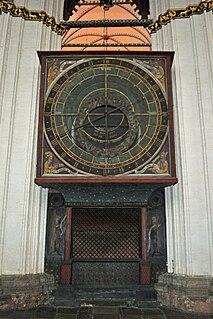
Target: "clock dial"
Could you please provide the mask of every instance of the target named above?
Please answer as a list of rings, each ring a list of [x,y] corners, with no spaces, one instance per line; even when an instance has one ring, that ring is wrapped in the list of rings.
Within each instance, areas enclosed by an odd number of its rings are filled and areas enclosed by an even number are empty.
[[[159,152],[166,140],[168,128],[168,112],[167,103],[164,91],[161,85],[145,67],[129,59],[109,57],[81,60],[58,76],[48,91],[46,97],[44,115],[44,125],[47,142],[54,153],[64,164],[78,172],[89,175],[117,175],[130,174],[136,170],[140,170],[151,161]]]

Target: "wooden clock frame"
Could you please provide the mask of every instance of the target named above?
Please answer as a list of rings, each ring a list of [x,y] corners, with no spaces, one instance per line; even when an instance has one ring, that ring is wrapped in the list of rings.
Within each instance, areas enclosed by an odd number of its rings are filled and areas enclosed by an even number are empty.
[[[40,51],[38,54],[41,66],[40,88],[39,111],[38,134],[37,159],[37,166],[35,183],[41,186],[47,187],[52,184],[92,183],[135,183],[150,184],[154,183],[164,187],[177,183],[176,172],[175,158],[174,135],[173,109],[172,96],[172,87],[171,70],[174,52],[153,52],[155,51],[147,52],[118,52],[96,52],[87,52],[83,53],[81,52],[59,51]],[[93,58],[100,57],[133,58],[161,58],[165,59],[167,72],[166,77],[167,81],[169,121],[170,161],[171,159],[171,174],[167,175],[147,175],[133,176],[135,175],[127,176],[83,176],[65,175],[45,176],[41,174],[43,162],[42,157],[42,150],[44,139],[43,117],[45,98],[45,80],[46,58],[58,58],[60,57]]]

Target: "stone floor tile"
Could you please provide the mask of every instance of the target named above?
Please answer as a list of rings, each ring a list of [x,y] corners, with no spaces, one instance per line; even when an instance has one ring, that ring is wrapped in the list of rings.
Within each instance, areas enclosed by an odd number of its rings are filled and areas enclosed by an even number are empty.
[[[213,314],[211,315],[212,314],[207,315],[201,314],[190,314],[189,312],[188,317],[188,319],[212,319],[213,318]]]
[[[187,319],[212,319],[213,317],[213,313],[212,315],[198,314],[187,314]]]
[[[55,315],[57,310],[55,307],[49,306],[40,306],[42,307],[38,307],[35,311],[35,317],[37,318],[41,318],[50,319],[54,318]]]
[[[156,314],[144,314],[146,315],[142,314],[142,319],[166,319],[166,318],[164,314],[158,314],[160,313]],[[176,319],[175,317],[174,319]]]
[[[122,319],[143,319],[142,315],[140,314],[128,314],[130,315],[125,315],[120,318]]]
[[[105,306],[101,307],[97,306],[94,306],[92,309],[92,311],[93,315],[104,314],[110,314],[119,315],[120,313],[120,307],[115,307]]]
[[[95,306],[92,310],[93,318],[96,319],[119,319],[121,318],[120,311],[120,307],[111,307],[107,306],[103,307]]]
[[[11,313],[7,318],[10,319],[8,318],[13,319],[29,319],[36,318],[36,312],[34,311],[15,311]],[[45,319],[47,318],[46,316]]]
[[[179,314],[175,313],[172,315],[167,315],[169,314],[166,315],[165,313],[165,318],[168,319],[177,319],[175,318],[180,319],[187,319],[187,316],[184,314]]]
[[[103,314],[105,313],[101,314],[94,315],[93,319],[120,319],[121,317],[120,315],[110,314]]]
[[[15,311],[1,310],[0,313],[0,317],[1,319],[4,318],[8,318],[10,315],[11,314]]]
[[[79,310],[79,308],[75,307],[76,308],[72,307],[74,308],[64,307],[57,307],[57,311],[55,312],[64,314],[68,313],[69,314],[77,314]]]
[[[51,319],[76,319],[77,315],[78,314],[71,314],[65,313],[67,314],[63,313],[58,313]]]
[[[146,316],[151,315],[149,316],[153,315],[151,316],[157,315],[161,315],[165,313],[160,309],[158,308],[153,309],[155,308],[151,309],[142,309],[142,315]]]
[[[84,313],[81,313],[76,315],[76,319],[92,319],[95,317],[93,315]]]
[[[157,308],[152,308],[148,309],[142,309],[142,318],[145,319],[166,319],[164,312],[161,309]]]
[[[213,315],[196,314],[177,311],[174,309],[170,309],[163,307],[159,307],[159,304],[149,304],[143,305],[146,307],[139,308],[132,306],[98,306],[90,306],[88,305],[77,308],[57,307],[51,306],[44,306],[29,310],[21,311],[20,310],[12,311],[0,310],[0,319],[213,319]]]
[[[169,314],[166,315],[166,319],[172,319],[176,318],[181,319],[209,319],[213,318],[203,314],[198,316],[199,315],[193,314],[190,315],[186,313],[185,314],[181,313],[174,313],[173,315]]]
[[[79,308],[77,314],[76,319],[93,319],[92,308],[94,307],[92,307],[83,306]]]
[[[134,307],[136,308],[131,307],[133,308],[124,308],[124,306],[121,310],[122,317],[123,316],[138,315],[142,316],[140,315],[142,315],[142,310],[139,308]]]
[[[49,319],[53,319],[55,317],[56,313],[54,312],[50,313],[52,312],[37,313],[37,311],[33,317],[27,317],[27,319],[29,318],[44,319],[42,318]],[[14,318],[16,318],[15,316]]]
[[[169,315],[173,315],[178,312],[176,311],[172,308],[159,307],[158,309],[159,309],[165,313],[167,316],[167,314]]]

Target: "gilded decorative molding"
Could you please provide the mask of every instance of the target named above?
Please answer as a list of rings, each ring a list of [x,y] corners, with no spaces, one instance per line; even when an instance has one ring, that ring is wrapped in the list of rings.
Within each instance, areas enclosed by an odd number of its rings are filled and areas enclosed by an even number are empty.
[[[13,2],[9,2],[4,0],[0,2],[0,12],[9,13],[15,17],[20,17],[26,20],[38,21],[42,21],[46,26],[50,26],[53,31],[62,36],[66,31],[67,27],[63,25],[64,22],[57,23],[53,16],[49,16],[45,11],[29,10],[24,7],[20,7],[16,6]],[[163,25],[166,25],[175,19],[188,18],[194,15],[202,14],[206,11],[213,11],[213,0],[201,0],[199,4],[192,4],[184,8],[176,8],[168,9],[164,14],[160,14],[157,20],[151,24],[147,27],[151,33],[155,33],[162,28]]]
[[[166,25],[171,22],[171,20],[177,19],[188,18],[192,16],[193,15],[199,15],[205,12],[206,11],[212,11],[213,13],[213,0],[201,0],[199,4],[192,4],[188,6],[185,8],[178,8],[168,9],[164,14],[160,14],[157,20],[148,26],[148,30],[149,29],[151,33],[154,33],[161,29],[163,25]]]
[[[63,35],[66,31],[66,27],[62,26],[61,24],[56,22],[55,18],[53,16],[49,16],[45,11],[29,10],[24,7],[19,7],[14,4],[14,3],[6,1],[2,0],[4,1],[0,1],[0,14],[2,12],[11,14],[14,17],[20,17],[24,19],[24,20],[41,21],[47,26],[51,27],[51,29],[55,32],[60,35]]]

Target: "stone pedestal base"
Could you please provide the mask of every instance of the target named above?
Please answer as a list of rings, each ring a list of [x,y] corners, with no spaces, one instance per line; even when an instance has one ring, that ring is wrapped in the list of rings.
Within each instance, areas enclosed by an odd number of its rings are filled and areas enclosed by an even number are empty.
[[[168,307],[172,307],[186,311],[190,312],[203,313],[213,313],[213,278],[209,277],[201,276],[184,276],[166,273],[159,277],[159,280],[155,287],[157,291],[157,300],[164,305]]]
[[[4,275],[0,276],[0,309],[27,309],[35,307],[44,304],[48,304],[53,301],[53,297],[52,292],[56,289],[55,280],[53,276],[48,274],[43,273],[41,274],[15,275]]]

